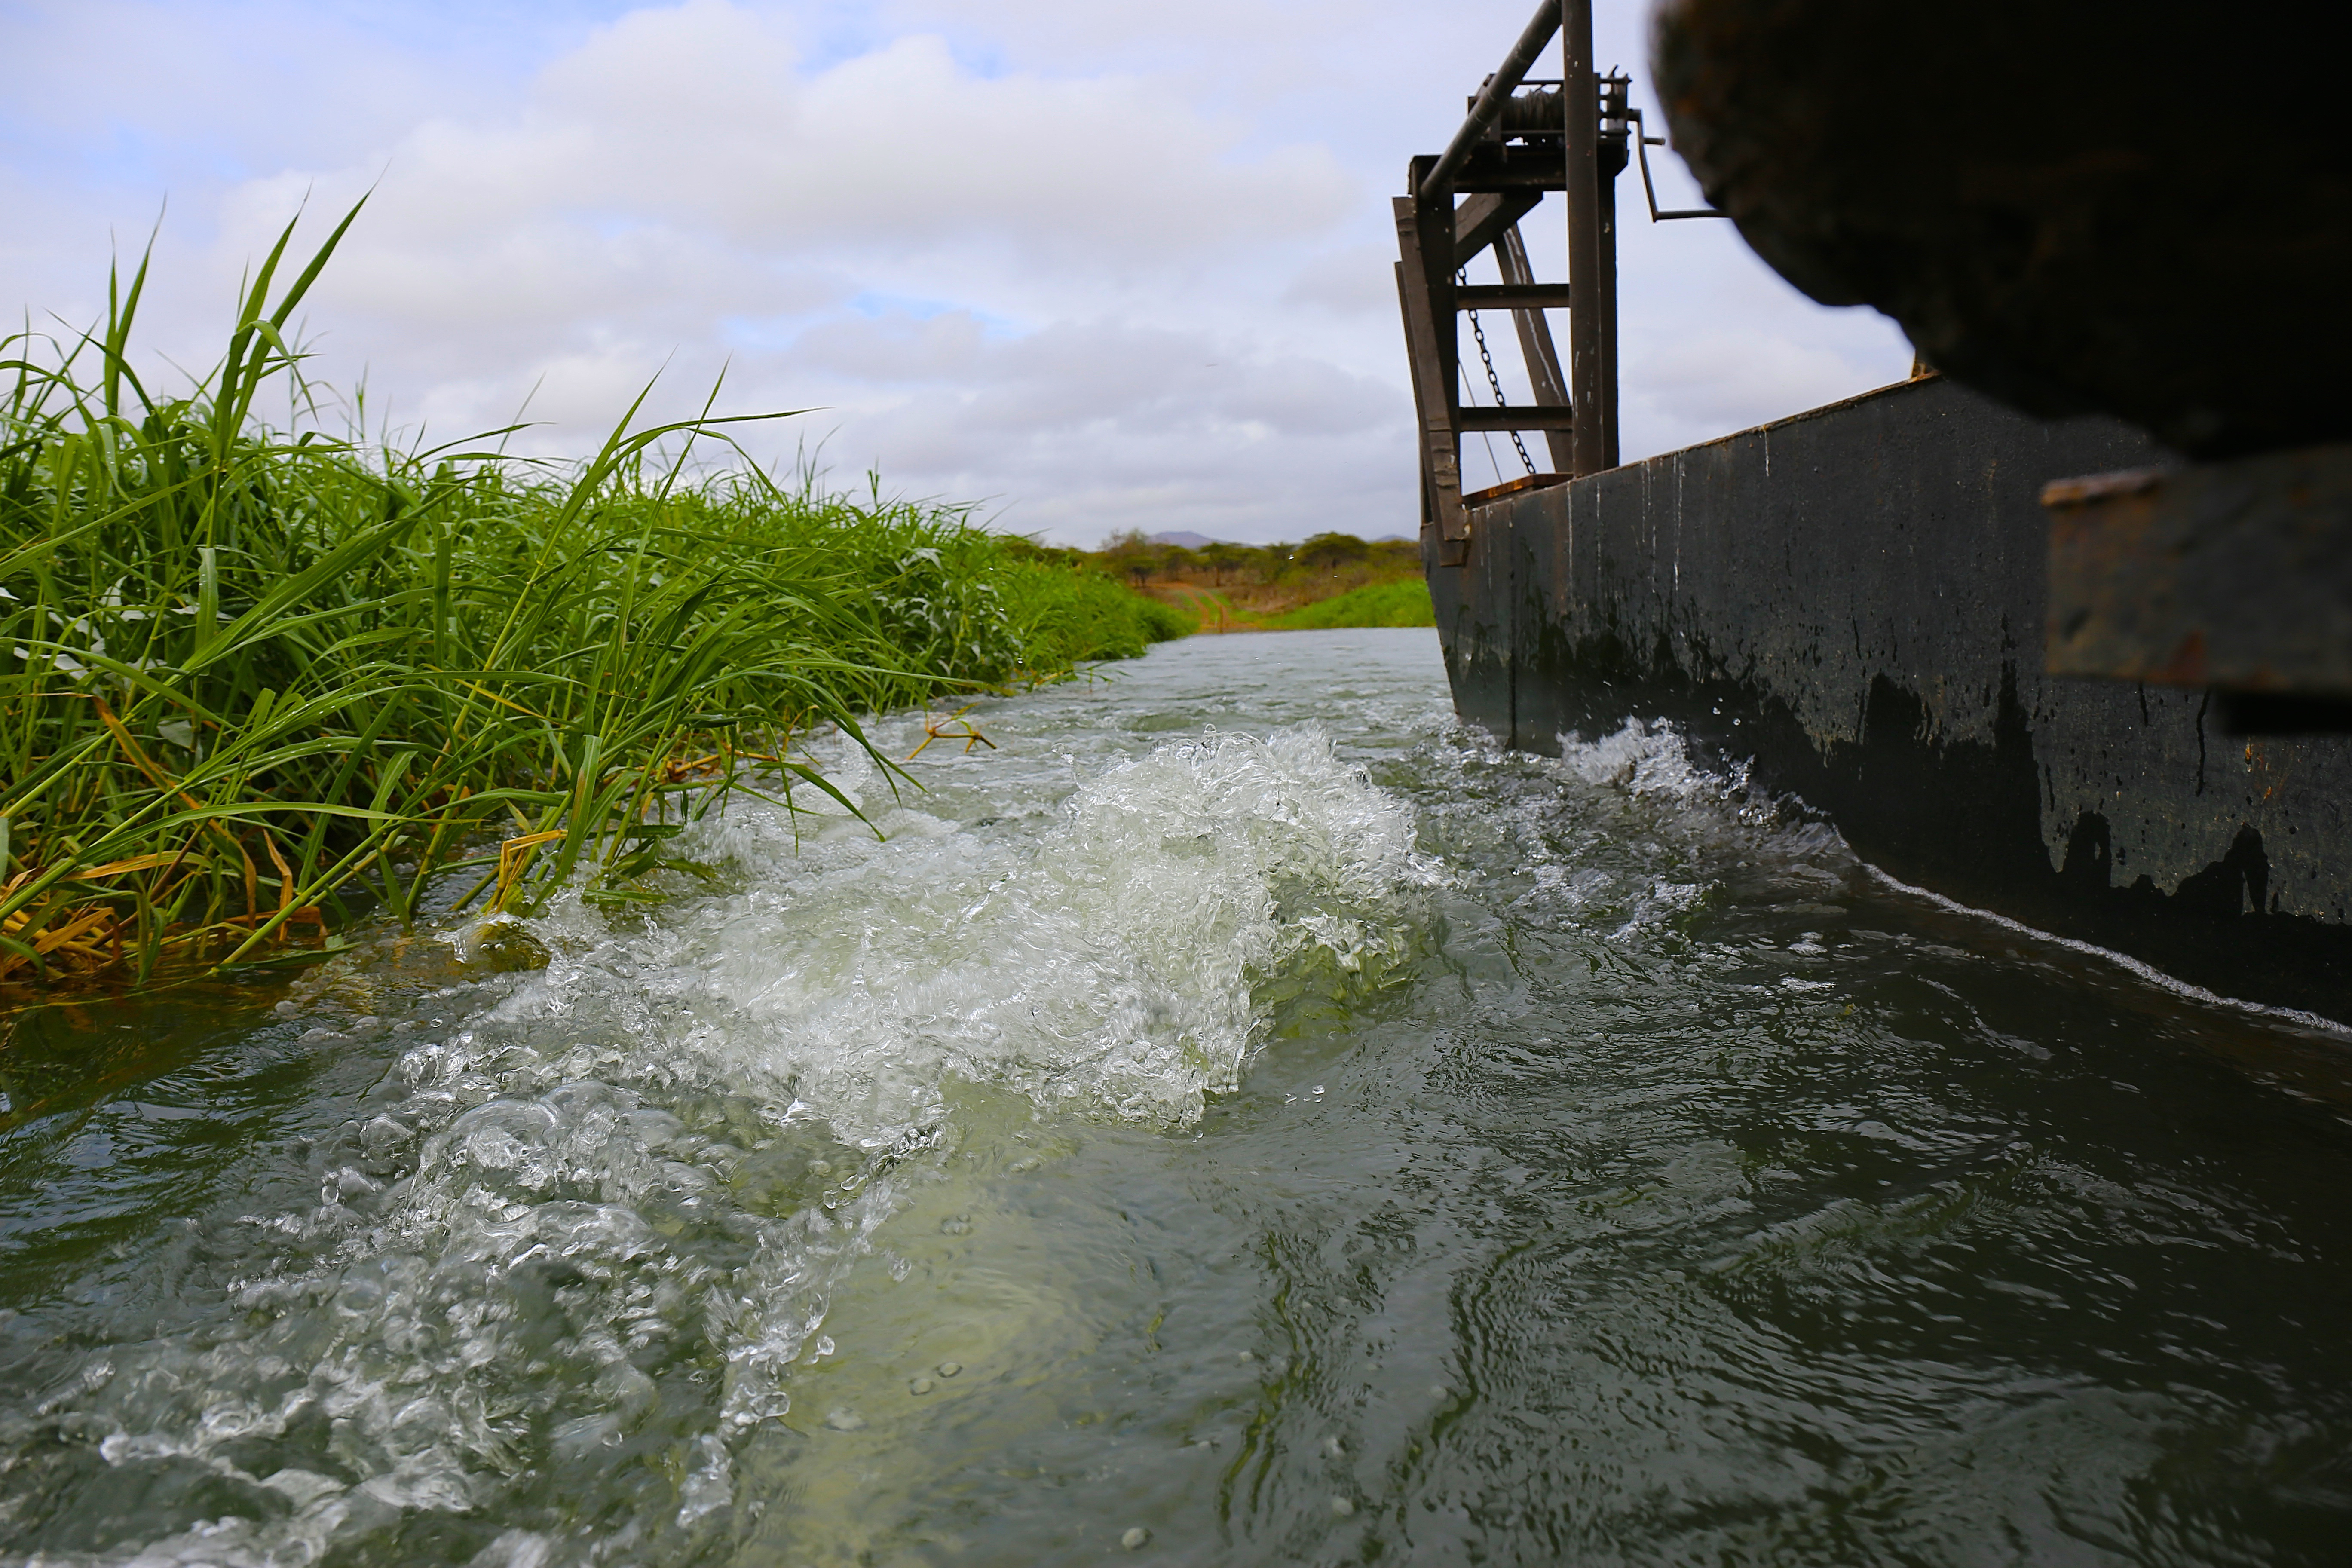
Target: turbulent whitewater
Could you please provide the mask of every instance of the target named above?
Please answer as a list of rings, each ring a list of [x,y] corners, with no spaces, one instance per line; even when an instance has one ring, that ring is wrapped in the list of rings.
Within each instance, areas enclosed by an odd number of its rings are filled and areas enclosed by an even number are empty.
[[[2319,1328],[2352,1284],[2339,1193],[2352,1165],[2334,1035],[2198,1007],[2117,968],[1885,889],[1796,803],[1762,800],[1660,726],[1564,741],[1558,760],[1506,755],[1451,724],[1428,632],[1196,640],[1085,682],[975,708],[987,744],[932,742],[898,789],[845,745],[826,762],[864,819],[800,790],[795,812],[747,797],[671,843],[713,880],[681,877],[662,906],[382,933],[278,998],[124,1005],[27,1026],[0,1084],[0,1563],[980,1563],[1317,1560],[2288,1562],[2352,1539],[2352,1354]],[[900,757],[925,735],[911,717],[873,731]]]

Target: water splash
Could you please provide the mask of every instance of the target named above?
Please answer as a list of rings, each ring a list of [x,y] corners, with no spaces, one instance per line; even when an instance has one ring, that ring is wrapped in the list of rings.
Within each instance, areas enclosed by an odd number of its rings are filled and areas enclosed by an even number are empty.
[[[657,1556],[720,1526],[735,1497],[730,1443],[791,1413],[794,1366],[831,1347],[821,1335],[839,1282],[961,1135],[950,1103],[962,1082],[1035,1107],[1180,1128],[1238,1077],[1279,1011],[1271,993],[1373,984],[1411,949],[1428,867],[1415,855],[1413,816],[1306,729],[1262,738],[1217,733],[1111,766],[1058,802],[1043,833],[996,834],[882,801],[878,780],[845,759],[838,777],[882,836],[839,810],[800,816],[751,803],[677,840],[684,852],[730,864],[740,887],[622,927],[572,900],[521,925],[551,959],[542,972],[433,993],[416,1009],[454,1026],[406,1049],[361,1114],[316,1155],[317,1205],[244,1218],[273,1237],[275,1265],[223,1287],[236,1326],[107,1348],[0,1434],[0,1462],[49,1468],[35,1491],[68,1496],[99,1467],[170,1471],[211,1492],[209,1523],[146,1534],[133,1519],[49,1551],[43,1562],[294,1563],[426,1516],[514,1505],[518,1491],[604,1485],[632,1467],[664,1478],[617,1537]],[[484,1550],[495,1561],[556,1561],[572,1549],[547,1531],[515,1530]],[[483,932],[446,932],[461,957]]]
[[[1629,718],[1616,732],[1588,742],[1574,730],[1559,735],[1561,770],[1589,784],[1616,788],[1638,797],[1657,797],[1685,803],[1723,799],[1745,789],[1745,767],[1721,774],[1692,762],[1684,736],[1671,721]]]

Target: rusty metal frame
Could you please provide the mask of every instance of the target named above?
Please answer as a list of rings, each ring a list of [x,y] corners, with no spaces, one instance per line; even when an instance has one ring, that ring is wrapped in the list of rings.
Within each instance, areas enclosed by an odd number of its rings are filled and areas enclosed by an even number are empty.
[[[1423,521],[1441,565],[1465,560],[1476,507],[1529,489],[1612,468],[1617,464],[1614,176],[1625,167],[1624,79],[1598,76],[1591,65],[1591,0],[1544,0],[1497,70],[1484,82],[1444,153],[1409,164],[1407,194],[1394,202],[1400,255],[1397,274],[1420,436]],[[1536,401],[1532,405],[1465,408],[1461,401],[1459,315],[1480,308],[1509,310]],[[1462,437],[1482,432],[1544,435],[1554,471],[1465,494],[1462,486]],[[1553,191],[1567,196],[1570,275],[1565,284],[1539,282],[1533,275],[1519,222]],[[1495,253],[1501,283],[1469,285],[1456,281],[1461,268],[1488,249]],[[1561,39],[1563,68],[1559,78],[1529,78],[1527,71],[1557,37]],[[1568,353],[1562,356],[1546,310],[1568,310]]]

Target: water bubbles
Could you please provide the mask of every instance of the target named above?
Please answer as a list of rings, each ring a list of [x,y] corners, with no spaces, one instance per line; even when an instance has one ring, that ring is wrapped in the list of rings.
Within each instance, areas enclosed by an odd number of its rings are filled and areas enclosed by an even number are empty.
[[[310,1471],[289,1468],[278,1470],[263,1479],[260,1485],[287,1498],[297,1510],[306,1509],[322,1499],[337,1495],[345,1489],[342,1484],[329,1477]]]
[[[701,1461],[681,1486],[677,1523],[688,1527],[705,1516],[729,1505],[733,1501],[731,1466],[727,1448],[715,1436],[706,1435],[698,1439],[696,1448]]]
[[[1399,946],[1400,897],[1423,881],[1410,811],[1339,761],[1327,738],[1299,731],[1262,740],[1233,736],[1161,749],[1087,782],[1037,839],[1023,844],[954,833],[882,845],[845,841],[797,879],[790,900],[713,906],[709,927],[679,933],[733,1020],[698,1041],[723,1070],[788,1071],[794,1093],[844,1131],[886,1138],[939,1117],[939,1086],[949,1075],[1003,1084],[1048,1105],[1075,1100],[1142,1121],[1184,1123],[1198,1116],[1205,1091],[1233,1082],[1269,1020],[1255,994],[1259,977],[1329,969],[1360,984]],[[749,812],[727,828],[739,852],[759,853]],[[732,1054],[738,1037],[756,1055]]]
[[[225,1310],[196,1332],[167,1328],[86,1360],[44,1432],[79,1432],[118,1467],[236,1468],[250,1517],[207,1539],[214,1562],[310,1561],[372,1551],[411,1513],[451,1512],[488,1521],[532,1487],[612,1504],[611,1476],[647,1477],[627,1552],[656,1561],[738,1506],[796,1391],[835,1435],[943,1413],[896,1405],[887,1363],[858,1364],[862,1341],[835,1318],[836,1292],[862,1262],[911,1279],[908,1262],[988,1250],[940,1245],[1000,1217],[973,1205],[879,1238],[956,1150],[956,1095],[975,1085],[1034,1117],[1060,1112],[1161,1128],[1192,1125],[1296,1005],[1310,1010],[1375,986],[1412,951],[1432,873],[1414,850],[1414,816],[1310,730],[1258,738],[1225,734],[1082,766],[993,810],[1004,830],[973,831],[945,815],[892,811],[887,844],[835,811],[833,837],[754,802],[692,829],[697,857],[733,861],[738,885],[625,923],[562,897],[540,918],[472,920],[431,951],[439,972],[424,995],[353,964],[275,1006],[277,1018],[315,1020],[304,1041],[380,1070],[292,1153],[294,1200],[247,1217],[259,1256],[243,1258]],[[562,1531],[506,1530],[475,1560],[529,1568],[577,1554]],[[986,1150],[985,1179],[1063,1170],[1068,1145],[1012,1139]],[[955,1403],[980,1406],[1017,1375],[992,1340],[957,1338],[989,1371]],[[966,1366],[943,1359],[905,1378],[909,1400],[936,1394]],[[1131,1551],[1152,1540],[1139,1525],[1118,1537]]]
[[[619,1416],[607,1413],[600,1413],[564,1423],[554,1428],[551,1436],[551,1447],[558,1458],[576,1460],[593,1449],[617,1447],[621,1440],[623,1426]]]
[[[361,1131],[360,1141],[368,1152],[380,1157],[395,1149],[411,1136],[411,1130],[388,1115],[380,1114],[369,1121]]]
[[[501,1533],[470,1560],[467,1568],[545,1568],[552,1555],[555,1543],[542,1532],[511,1530]]]

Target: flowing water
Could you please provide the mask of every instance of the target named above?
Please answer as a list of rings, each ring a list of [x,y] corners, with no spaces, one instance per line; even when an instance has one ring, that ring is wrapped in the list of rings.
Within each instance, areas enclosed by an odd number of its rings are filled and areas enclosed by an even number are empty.
[[[1503,753],[1451,723],[1433,633],[1398,630],[1192,640],[1081,682],[974,709],[986,745],[934,741],[903,799],[849,760],[836,766],[878,830],[748,802],[675,842],[720,874],[653,910],[379,935],[278,995],[197,995],[51,1011],[21,1021],[0,1073],[0,1563],[1000,1564],[1087,1563],[2241,1563],[2352,1561],[2352,1046],[2323,1028],[2210,1004],[1880,881],[1801,812],[1695,769],[1672,732],[1633,725],[1549,759]],[[922,730],[893,720],[875,734],[904,756]]]

